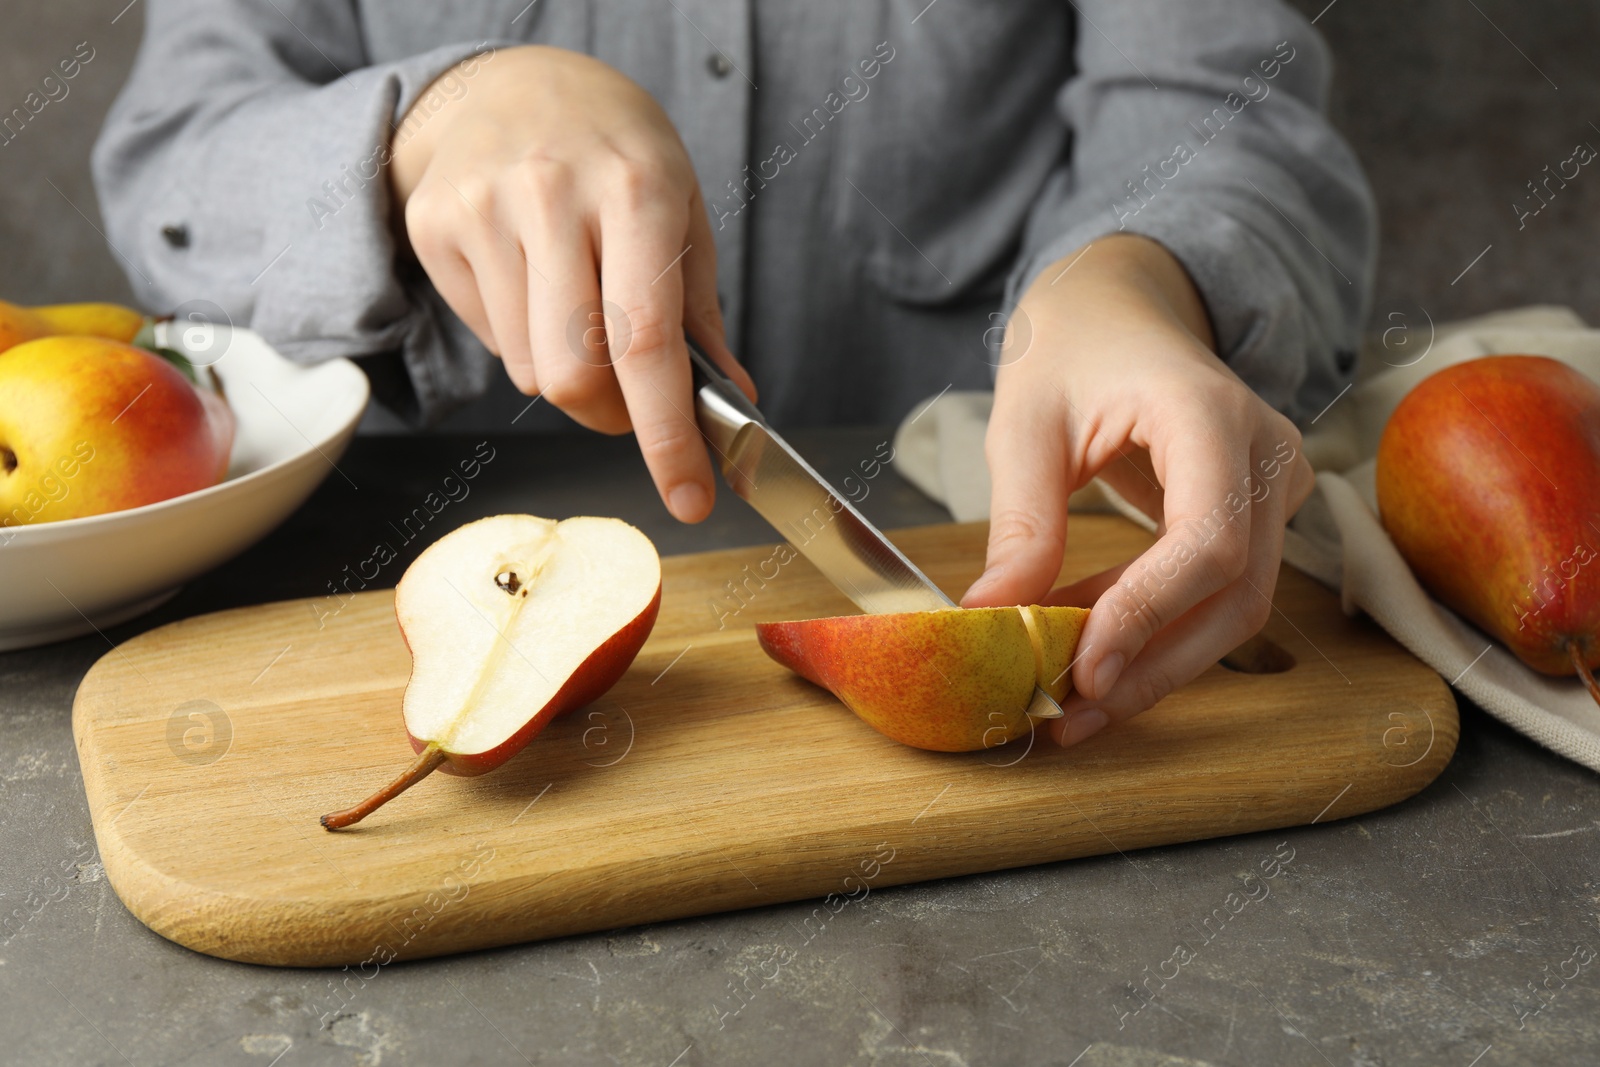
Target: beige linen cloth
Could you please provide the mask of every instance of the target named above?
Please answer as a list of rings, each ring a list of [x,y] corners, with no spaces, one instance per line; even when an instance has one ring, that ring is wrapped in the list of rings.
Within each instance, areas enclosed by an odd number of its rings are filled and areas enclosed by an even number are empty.
[[[1316,489],[1286,531],[1285,561],[1340,592],[1347,613],[1364,612],[1474,702],[1537,743],[1592,769],[1600,771],[1600,710],[1577,678],[1552,678],[1530,670],[1500,645],[1429,597],[1415,579],[1377,519],[1374,486],[1375,453],[1384,424],[1402,397],[1424,377],[1452,364],[1496,353],[1538,354],[1561,360],[1600,382],[1600,335],[1566,307],[1529,307],[1436,326],[1409,321],[1372,340],[1364,349],[1354,385],[1305,429],[1304,450],[1318,473]],[[948,507],[959,522],[988,516],[990,483],[983,453],[983,438],[993,397],[989,392],[948,392],[919,404],[899,426],[895,439],[895,466],[913,484]],[[1154,522],[1097,481],[1072,496],[1073,511],[1116,511],[1151,530]]]

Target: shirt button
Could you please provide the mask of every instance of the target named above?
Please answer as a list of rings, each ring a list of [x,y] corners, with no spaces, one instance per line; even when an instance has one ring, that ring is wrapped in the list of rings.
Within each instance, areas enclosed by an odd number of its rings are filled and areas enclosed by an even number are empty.
[[[726,78],[733,68],[731,61],[721,52],[715,52],[707,58],[706,65],[709,72],[718,79]]]

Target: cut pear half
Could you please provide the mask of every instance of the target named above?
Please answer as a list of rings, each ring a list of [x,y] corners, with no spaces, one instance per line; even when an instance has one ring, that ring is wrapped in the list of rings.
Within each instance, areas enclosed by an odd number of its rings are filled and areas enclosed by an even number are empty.
[[[1071,691],[1070,669],[1089,610],[1069,607],[1029,606],[941,610],[756,623],[760,645],[774,660],[833,693],[859,717],[886,736],[915,747],[941,751],[980,751],[1030,733],[1034,726],[1028,712],[1037,685],[1058,702]]]
[[[580,676],[582,668],[654,603],[660,588],[660,563],[652,543],[635,528],[617,519],[581,517],[560,522],[521,515],[495,517],[465,526],[428,548],[409,569],[396,590],[396,613],[414,659],[402,707],[410,735],[439,743],[444,750],[462,757],[490,753],[528,725],[530,712],[548,707]]]
[[[418,759],[396,782],[360,806],[322,818],[330,830],[352,824],[435,769],[468,776],[494,769],[526,745],[552,718],[592,702],[613,685],[631,663],[653,627],[660,601],[661,565],[651,541],[633,526],[613,518],[577,517],[559,522],[527,515],[501,515],[462,526],[429,546],[408,569],[396,588],[395,609],[401,632],[412,654],[412,669],[403,700],[403,718]]]

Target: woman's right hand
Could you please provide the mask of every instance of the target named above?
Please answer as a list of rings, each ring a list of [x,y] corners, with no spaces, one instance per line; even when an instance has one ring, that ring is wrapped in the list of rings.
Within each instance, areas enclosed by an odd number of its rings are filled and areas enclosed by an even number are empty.
[[[684,331],[754,400],[754,384],[726,347],[716,289],[715,247],[693,166],[668,116],[646,91],[611,67],[577,52],[523,45],[479,57],[464,92],[432,112],[407,115],[391,157],[389,176],[411,247],[442,297],[494,354],[522,393],[542,396],[586,427],[614,435],[633,430],[657,488],[675,518],[694,523],[709,514],[714,490],[710,462],[695,419]]]

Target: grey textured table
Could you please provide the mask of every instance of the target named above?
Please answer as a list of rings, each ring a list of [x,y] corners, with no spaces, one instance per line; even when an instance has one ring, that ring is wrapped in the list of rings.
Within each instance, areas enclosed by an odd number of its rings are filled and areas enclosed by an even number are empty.
[[[1411,801],[1382,813],[1291,830],[877,891],[840,912],[773,977],[768,959],[801,941],[795,930],[812,903],[767,908],[384,968],[363,973],[259,968],[202,957],[150,933],[121,907],[98,864],[69,727],[74,686],[108,645],[93,637],[0,657],[0,916],[12,916],[0,934],[0,1062],[11,1064],[255,1065],[612,1064],[679,1067],[712,1063],[1188,1067],[1196,1064],[1505,1065],[1591,1064],[1600,1060],[1599,781],[1467,707],[1458,755],[1439,781]],[[407,512],[476,442],[473,438],[361,438],[340,465],[359,489],[334,476],[307,507],[254,550],[189,587],[159,612],[110,632],[113,641],[177,618],[231,606],[315,594],[391,517]],[[650,490],[630,439],[497,437],[498,457],[448,517],[452,525],[499,511],[617,514],[643,527],[666,554],[770,541],[772,534],[742,503],[723,493],[713,517],[697,529],[673,524]],[[885,526],[943,521],[947,515],[889,473],[877,480],[864,510]],[[794,436],[824,471],[841,475],[885,438],[881,430],[832,430]],[[1242,882],[1267,856],[1294,855],[1271,882]],[[1212,918],[1235,891],[1244,906]],[[1180,940],[1194,952],[1181,966],[1172,961]]]

